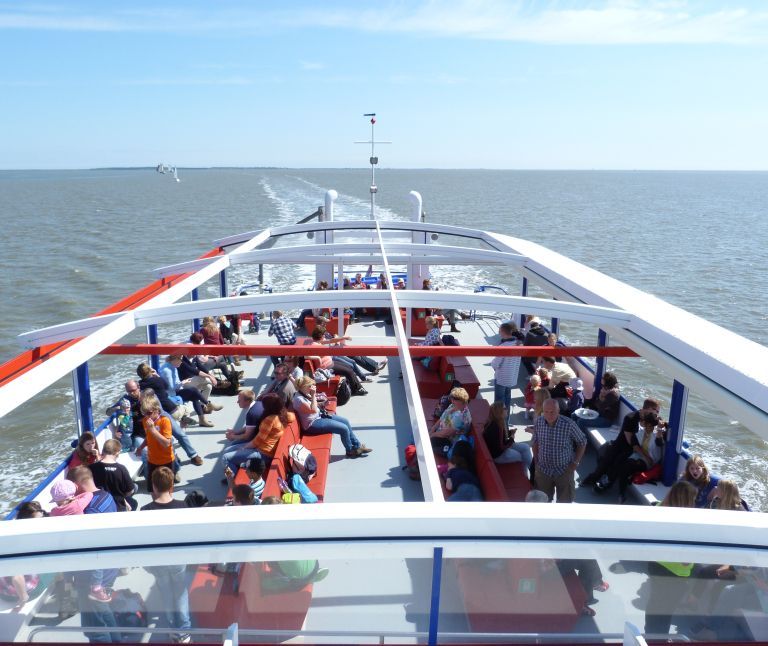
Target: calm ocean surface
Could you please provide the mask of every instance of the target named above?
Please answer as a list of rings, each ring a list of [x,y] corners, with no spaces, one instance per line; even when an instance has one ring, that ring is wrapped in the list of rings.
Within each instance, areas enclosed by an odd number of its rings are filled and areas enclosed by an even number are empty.
[[[768,262],[768,173],[473,171],[380,171],[378,175],[380,218],[409,218],[408,191],[421,191],[429,221],[488,229],[534,240],[763,344],[768,344],[768,308],[765,285]],[[368,217],[368,170],[286,170],[224,169],[180,171],[181,184],[153,171],[0,171],[0,220],[2,224],[0,290],[4,324],[0,330],[0,361],[5,362],[20,351],[14,337],[21,332],[88,316],[150,282],[152,268],[193,258],[210,249],[215,238],[276,224],[291,224],[315,210],[330,187],[338,190],[337,217]],[[0,421],[0,509],[7,510],[49,472],[67,452],[70,439],[75,436],[70,379],[66,379]],[[737,481],[754,508],[768,509],[768,448],[763,440],[693,395],[689,404],[687,439],[717,471]],[[672,380],[639,361],[612,361],[625,395],[635,402],[650,394],[661,399],[667,412]],[[133,375],[135,360],[98,358],[91,362],[95,418],[121,392],[121,383]],[[480,270],[474,276],[448,268],[435,271],[437,283],[470,289],[478,284],[505,284],[517,293],[519,277]],[[296,267],[269,278],[275,287],[301,286],[309,270]],[[561,332],[566,341],[593,341],[593,331],[565,322]],[[188,332],[184,325],[161,327],[161,340],[181,340]],[[256,279],[257,268],[241,268],[229,284]],[[218,285],[210,284],[209,296],[218,296]]]

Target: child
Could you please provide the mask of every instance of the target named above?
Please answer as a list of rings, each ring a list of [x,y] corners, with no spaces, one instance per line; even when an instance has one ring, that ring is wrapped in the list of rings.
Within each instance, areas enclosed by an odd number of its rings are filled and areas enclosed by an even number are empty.
[[[117,459],[121,451],[121,443],[114,438],[106,441],[102,450],[102,460],[90,466],[96,487],[110,493],[113,497],[119,511],[136,510],[139,504],[132,497],[135,490],[135,485],[126,467],[118,463]]]
[[[446,489],[452,493],[446,501],[482,501],[483,497],[480,488],[480,484],[476,476],[472,473],[464,456],[462,455],[453,455],[449,463],[449,468],[446,474]]]
[[[259,457],[255,457],[248,460],[245,467],[246,473],[250,479],[250,487],[253,492],[254,498],[253,504],[261,504],[261,496],[264,489],[265,483],[262,477],[266,468],[264,460]],[[229,488],[234,492],[234,473],[228,465],[225,470],[225,475],[227,479]]]
[[[119,403],[120,409],[114,421],[114,432],[115,438],[120,440],[122,452],[127,452],[131,450],[132,446],[133,422],[131,411],[131,403],[127,398],[123,398]]]
[[[253,489],[248,485],[235,485],[232,490],[233,496],[233,506],[249,506],[257,504],[255,500]]]
[[[537,374],[533,374],[530,378],[524,390],[524,402],[526,411],[526,415],[529,419],[533,417],[533,410],[535,406],[534,391],[541,386],[541,379]]]
[[[174,456],[172,430],[170,419],[161,414],[162,409],[159,399],[153,395],[142,400],[141,411],[145,416],[142,422],[146,435],[144,442],[136,449],[136,455],[141,457],[145,445],[148,451],[148,458],[146,478],[148,491],[152,492],[152,473],[162,465],[174,471]]]
[[[82,515],[85,508],[90,503],[93,496],[93,492],[87,492],[77,495],[77,487],[74,482],[65,479],[57,482],[51,487],[51,492],[52,500],[56,505],[50,512],[50,516],[78,515]]]

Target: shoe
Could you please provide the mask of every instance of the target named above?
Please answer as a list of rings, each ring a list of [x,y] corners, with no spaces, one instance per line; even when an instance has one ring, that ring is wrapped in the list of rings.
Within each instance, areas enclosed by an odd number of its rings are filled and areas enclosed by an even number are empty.
[[[241,364],[239,357],[235,357],[234,360],[234,365],[236,366],[240,366]]]
[[[373,381],[372,379],[367,376],[361,379],[360,378],[361,383],[372,383]]]
[[[248,361],[252,361],[254,360],[252,356],[250,355],[246,355],[245,360]]]
[[[105,588],[98,587],[100,588],[92,588],[87,597],[92,600],[97,602],[108,603],[112,601],[112,597]]]
[[[239,380],[242,380],[244,377],[244,371],[240,370],[238,371],[236,371],[236,373],[238,377]]]
[[[191,464],[197,466],[202,466],[203,464],[203,459],[198,455],[197,455],[189,461]]]
[[[172,638],[173,643],[186,644],[191,643],[192,639],[190,634],[184,633],[186,634],[177,635]]]
[[[176,484],[180,484],[181,482],[181,478],[178,472],[174,474],[174,483]],[[150,488],[150,493],[151,491],[151,486]]]
[[[591,474],[590,474],[580,481],[579,486],[580,487],[585,487],[594,485],[596,482],[596,478]]]
[[[213,423],[204,418],[203,418],[198,421],[198,425],[201,427],[206,427],[210,428],[215,427]]]
[[[373,449],[370,448],[363,444],[358,447],[358,449],[361,453],[366,454],[372,452]]]
[[[327,577],[329,573],[329,569],[325,568],[322,568],[317,571],[313,578],[311,582],[315,583],[323,580]]]
[[[361,387],[351,395],[356,396],[363,396],[368,394],[368,391],[364,389],[366,388]]]
[[[360,456],[361,454],[355,449],[346,452],[346,457],[351,458],[356,458]]]
[[[450,328],[450,332],[455,333],[460,333],[461,331],[454,326]]]
[[[181,420],[181,424],[185,424],[188,426],[192,426],[197,425],[197,421],[192,418],[186,415],[184,415]]]
[[[210,407],[210,410],[206,412],[211,412],[218,411],[222,410],[223,406],[221,405],[216,404],[212,402],[208,402],[208,407]]]
[[[383,369],[387,364],[387,360],[386,358],[379,362],[379,363],[377,367],[377,372]]]
[[[588,606],[589,605],[584,605],[581,610],[580,613],[582,616],[593,617],[596,615],[596,611]]]

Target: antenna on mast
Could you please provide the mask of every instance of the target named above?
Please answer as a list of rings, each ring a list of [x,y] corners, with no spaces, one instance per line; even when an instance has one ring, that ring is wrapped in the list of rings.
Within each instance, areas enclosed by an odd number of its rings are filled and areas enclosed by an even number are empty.
[[[375,220],[375,196],[377,192],[377,187],[375,181],[375,168],[378,163],[378,157],[375,156],[375,144],[390,144],[393,142],[385,141],[375,141],[374,131],[376,122],[376,113],[365,113],[363,117],[370,117],[371,131],[371,136],[370,141],[356,141],[355,144],[371,144],[371,150],[370,162],[371,168],[371,183],[370,187],[371,203],[371,219]]]

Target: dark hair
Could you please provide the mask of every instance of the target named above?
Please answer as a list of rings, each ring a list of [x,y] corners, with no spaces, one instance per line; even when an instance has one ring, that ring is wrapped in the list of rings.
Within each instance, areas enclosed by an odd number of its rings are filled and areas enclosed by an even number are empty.
[[[510,336],[514,336],[518,329],[516,324],[509,322],[505,322],[500,325],[500,331],[501,331]]]
[[[262,499],[261,505],[266,505],[283,504],[282,499],[278,496],[271,495],[273,496],[268,496]]]
[[[138,376],[143,379],[151,375],[153,369],[147,363],[143,362],[138,365],[136,372]]]
[[[255,457],[249,459],[246,465],[246,470],[248,473],[252,473],[261,477],[266,469],[265,461],[259,457]]]
[[[311,337],[314,341],[318,341],[322,340],[326,332],[325,327],[321,326],[316,326],[311,333]]]
[[[187,507],[194,508],[204,507],[209,504],[209,500],[205,494],[200,490],[193,490],[187,494],[184,500]]]
[[[288,422],[288,413],[285,404],[285,399],[276,393],[267,393],[261,400],[263,407],[263,411],[262,420],[268,416],[277,415],[282,425],[286,425]]]
[[[232,493],[234,502],[243,505],[254,505],[254,491],[249,485],[241,484],[233,486]]]
[[[93,447],[95,452],[89,453],[85,451],[84,447],[85,441],[91,441],[96,442],[96,439],[93,433],[89,432],[84,432],[79,438],[75,452],[83,464],[86,465],[94,461],[98,456],[98,450],[97,445]]]
[[[616,387],[618,384],[618,380],[614,373],[610,372],[605,372],[603,376],[603,385],[607,388],[611,389]]]
[[[199,332],[193,332],[190,336],[190,342],[196,345],[199,345],[204,339],[203,335]]]
[[[16,518],[17,519],[27,519],[34,518],[36,514],[40,513],[45,517],[49,516],[48,512],[44,511],[38,501],[28,501],[20,504]]]
[[[660,404],[657,399],[650,398],[646,398],[643,403],[642,409],[656,408],[654,409],[660,410]]]
[[[556,359],[553,357],[545,356],[544,358],[543,356],[543,361],[549,363],[556,363]]]
[[[174,472],[169,468],[164,466],[158,468],[153,471],[151,479],[152,486],[154,490],[160,493],[164,493],[172,491],[174,482]]]
[[[645,425],[651,425],[656,426],[659,421],[659,417],[655,412],[648,410],[645,411],[640,414],[640,421]]]
[[[457,468],[465,470],[469,470],[469,465],[467,460],[465,456],[461,454],[458,454],[455,450],[452,456],[449,461]]]

